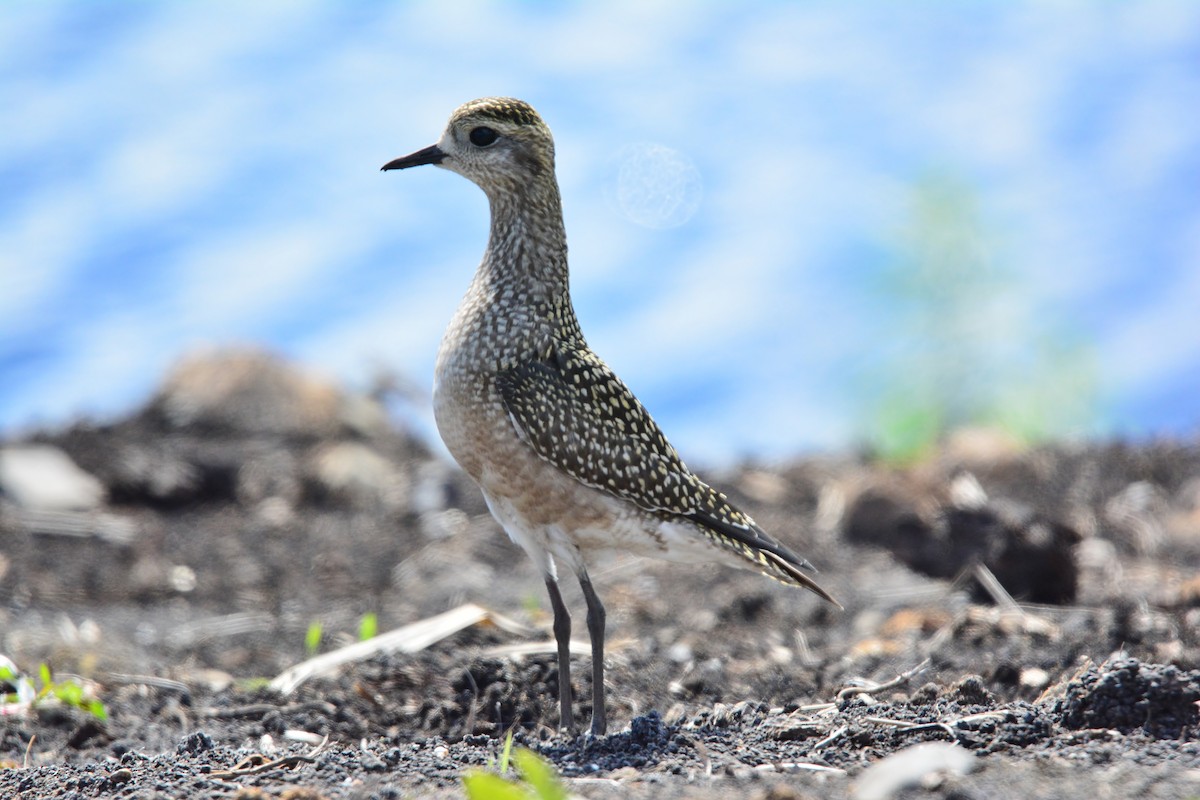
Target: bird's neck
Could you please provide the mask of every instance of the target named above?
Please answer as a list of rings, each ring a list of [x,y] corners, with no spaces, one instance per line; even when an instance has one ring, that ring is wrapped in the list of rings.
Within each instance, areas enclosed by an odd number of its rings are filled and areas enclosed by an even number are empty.
[[[536,184],[527,191],[517,192],[489,193],[491,212],[491,228],[488,246],[476,277],[477,288],[492,293],[507,294],[511,300],[537,302],[569,303],[569,282],[566,239],[558,188],[552,181],[547,184]]]

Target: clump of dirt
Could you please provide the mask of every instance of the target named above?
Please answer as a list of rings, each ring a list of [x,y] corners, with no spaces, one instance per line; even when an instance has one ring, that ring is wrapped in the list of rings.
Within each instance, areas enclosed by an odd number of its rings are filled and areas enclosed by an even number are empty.
[[[1140,731],[1156,739],[1175,739],[1188,738],[1196,731],[1200,710],[1200,670],[1182,670],[1173,665],[1144,664],[1131,657],[1112,660],[1102,668],[1092,667],[1069,685],[1065,698],[1059,703],[1065,727],[1077,729],[1094,728],[1115,729],[1127,734]]]

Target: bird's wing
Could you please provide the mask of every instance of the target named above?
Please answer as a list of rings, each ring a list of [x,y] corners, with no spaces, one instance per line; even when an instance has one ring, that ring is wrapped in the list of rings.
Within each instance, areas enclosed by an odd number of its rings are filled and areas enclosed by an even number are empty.
[[[637,398],[599,357],[588,349],[559,345],[543,358],[513,367],[497,375],[496,384],[516,431],[539,456],[586,485],[631,502],[666,519],[681,517],[696,523],[713,542],[751,561],[767,574],[788,583],[803,585],[836,603],[801,570],[813,570],[810,564],[776,541],[722,495],[691,473]]]

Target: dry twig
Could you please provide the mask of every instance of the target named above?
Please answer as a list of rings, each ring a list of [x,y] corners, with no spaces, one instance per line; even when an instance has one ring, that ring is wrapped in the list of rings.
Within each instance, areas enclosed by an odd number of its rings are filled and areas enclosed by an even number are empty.
[[[926,658],[916,666],[898,675],[889,681],[882,683],[872,683],[868,685],[846,687],[839,691],[837,695],[838,702],[844,700],[854,695],[878,692],[898,687],[905,684],[915,676],[925,670],[930,665],[930,659]]]

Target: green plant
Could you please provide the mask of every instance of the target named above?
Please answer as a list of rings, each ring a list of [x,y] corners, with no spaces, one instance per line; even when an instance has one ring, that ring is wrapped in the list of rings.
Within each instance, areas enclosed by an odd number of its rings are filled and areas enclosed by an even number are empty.
[[[496,769],[500,775],[506,774],[509,768],[511,757],[513,742],[513,730],[511,727],[505,736],[504,745],[498,763],[495,757],[490,757],[487,763],[488,769]]]
[[[887,461],[904,463],[923,459],[941,437],[958,428],[978,426],[1001,430],[1017,441],[1032,442],[1055,436],[1085,433],[1099,422],[1101,400],[1092,344],[1066,317],[1042,306],[1022,271],[1006,257],[1003,235],[996,230],[971,184],[952,175],[931,173],[918,181],[913,188],[910,215],[887,249],[887,256],[873,276],[875,317],[881,323],[879,361],[860,372],[856,392],[862,399],[862,426],[875,451]]]
[[[473,770],[464,777],[464,787],[469,800],[566,800],[567,794],[552,765],[527,748],[517,748],[513,754],[513,758],[522,777],[519,781],[510,781],[494,773],[482,770]],[[511,744],[511,733],[505,746],[506,752]]]
[[[0,657],[0,685],[6,685],[12,689],[0,695],[0,716],[22,714],[40,705],[55,702],[85,711],[100,721],[105,721],[108,717],[105,706],[99,699],[89,695],[84,685],[78,678],[72,677],[59,681],[54,680],[49,666],[43,662],[38,669],[39,687],[35,687],[33,679],[17,670],[14,664],[6,658]]]
[[[360,619],[358,637],[360,641],[365,641],[375,637],[378,632],[378,622],[377,615],[373,612],[368,612]]]
[[[323,634],[323,625],[318,621],[314,620],[307,628],[305,636],[305,651],[308,657],[315,656],[319,649]]]
[[[531,616],[535,616],[539,615],[542,609],[540,593],[531,592],[524,595],[521,599],[521,607]]]

